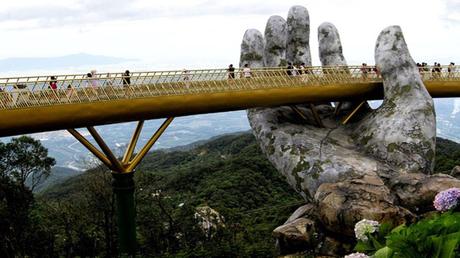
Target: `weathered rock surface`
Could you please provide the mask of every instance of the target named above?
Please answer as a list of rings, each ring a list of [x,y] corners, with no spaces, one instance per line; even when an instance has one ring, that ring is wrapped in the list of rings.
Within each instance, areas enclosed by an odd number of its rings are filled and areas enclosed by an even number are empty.
[[[286,58],[286,36],[287,38],[286,21],[280,16],[271,16],[267,22],[265,30],[265,43],[264,56],[263,54],[265,67],[274,67],[283,66],[283,67],[287,65]]]
[[[310,109],[305,106],[297,106],[307,119],[303,119],[289,107],[248,109],[248,119],[262,150],[277,170],[285,176],[288,183],[310,203],[297,210],[275,234],[285,247],[290,247],[288,240],[292,240],[296,249],[299,242],[323,255],[343,254],[351,250],[350,241],[355,223],[363,218],[398,223],[412,219],[421,212],[432,209],[432,199],[437,192],[452,187],[459,187],[460,181],[447,175],[432,175],[434,163],[436,128],[433,102],[422,82],[417,68],[410,55],[400,28],[394,25],[383,30],[376,41],[375,58],[383,80],[385,97],[382,106],[372,111],[365,106],[360,115],[346,126],[342,125],[332,106],[324,105],[316,106],[324,127],[317,126]],[[290,9],[286,24],[286,60],[297,64],[303,62],[311,66],[309,43],[309,18],[307,8],[295,6]],[[324,22],[318,29],[320,59],[323,66],[346,66],[339,35],[335,26]],[[282,18],[273,16],[267,24],[271,35],[266,33],[264,59],[265,65],[274,66],[283,60],[283,40],[284,34]],[[240,64],[247,62],[256,68],[260,63],[261,49],[255,46],[263,45],[260,33],[246,31],[243,41]],[[321,245],[313,247],[308,234],[299,229],[299,225],[308,225],[319,232],[315,239]],[[277,51],[268,52],[267,46],[276,46]],[[347,106],[352,107],[356,104],[350,102]],[[279,34],[273,35],[276,30]]]
[[[460,179],[460,166],[455,166],[450,173],[450,175],[458,179]]]
[[[339,34],[336,28],[333,24],[328,22],[323,22],[318,28],[319,53],[322,66],[346,66],[347,64],[345,59],[343,55],[342,46]]]
[[[305,249],[305,247],[314,248],[315,242],[316,226],[314,221],[306,218],[298,218],[298,219],[278,227],[273,231],[273,236],[278,239],[278,244],[281,250],[289,250],[289,252],[293,252],[300,251]]]
[[[287,106],[274,109],[252,109],[247,111],[250,124],[263,151],[274,166],[285,176],[292,187],[307,199],[312,200],[317,189],[321,184],[341,181],[347,178],[361,177],[363,175],[377,175],[378,172],[389,171],[389,167],[377,160],[360,153],[349,134],[348,129],[340,127],[331,129],[319,128],[313,125],[307,125]],[[337,126],[335,121],[323,116],[326,124],[331,123]],[[310,112],[303,107],[301,109],[306,115]]]
[[[318,203],[318,209],[322,223],[329,231],[336,232],[353,237],[354,235],[354,225],[359,221],[365,218],[381,222],[389,222],[396,226],[406,221],[410,221],[415,217],[412,213],[405,209],[394,204],[394,198],[382,180],[376,176],[363,176],[362,178],[356,179],[348,179],[339,183],[327,184],[322,184],[315,195],[315,199]]]
[[[307,204],[300,207],[292,214],[291,215],[285,223],[286,224],[291,222],[299,218],[304,217],[312,217],[314,213],[316,208],[315,205],[311,204]]]
[[[422,82],[416,65],[410,55],[401,30],[399,26],[392,26],[383,30],[378,37],[375,52],[376,63],[380,70],[383,80],[385,94],[382,106],[363,119],[354,131],[354,137],[366,152],[394,166],[401,172],[421,172],[429,175],[433,170],[434,164],[436,133],[436,125],[433,101]]]
[[[310,26],[309,14],[307,9],[302,6],[294,6],[289,9],[287,20],[287,45],[286,58],[288,62],[295,64],[299,64],[304,63],[308,66],[311,66],[311,56],[309,44]]]
[[[436,194],[443,190],[454,187],[460,188],[460,181],[451,176],[443,174],[426,175],[421,173],[410,173],[406,174],[402,174],[390,180],[391,190],[399,200],[399,204],[415,212],[419,213],[433,210],[433,201]]]
[[[263,67],[264,65],[263,61],[264,45],[264,39],[262,35],[259,30],[253,29],[248,29],[243,36],[243,40],[241,44],[241,52],[239,66],[242,67],[246,64],[249,64],[250,67]]]

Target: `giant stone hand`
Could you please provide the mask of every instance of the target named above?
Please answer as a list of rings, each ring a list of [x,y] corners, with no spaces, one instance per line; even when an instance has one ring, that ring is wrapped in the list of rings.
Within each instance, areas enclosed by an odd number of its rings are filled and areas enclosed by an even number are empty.
[[[303,215],[333,234],[352,236],[354,223],[364,218],[398,223],[411,219],[419,213],[430,209],[433,196],[439,191],[451,187],[460,187],[460,181],[446,175],[433,174],[436,133],[435,115],[433,102],[421,79],[417,68],[409,53],[400,27],[392,26],[384,29],[378,37],[375,49],[375,61],[381,72],[384,88],[384,101],[378,109],[371,110],[366,103],[352,122],[344,126],[331,105],[324,104],[316,106],[325,127],[318,127],[308,106],[304,105],[297,106],[308,119],[303,119],[290,107],[248,109],[248,118],[254,134],[262,149],[276,169],[285,176],[290,185],[311,204],[288,221],[292,222]],[[289,62],[311,66],[309,42],[309,17],[307,9],[301,6],[294,6],[289,10],[287,22],[281,16],[271,16],[267,23],[264,37],[256,29],[246,30],[241,47],[240,67],[246,63],[253,67],[271,67],[284,66]],[[338,31],[332,23],[322,23],[318,29],[319,51],[322,66],[346,66]],[[348,102],[341,105],[340,113],[349,113],[358,103]]]

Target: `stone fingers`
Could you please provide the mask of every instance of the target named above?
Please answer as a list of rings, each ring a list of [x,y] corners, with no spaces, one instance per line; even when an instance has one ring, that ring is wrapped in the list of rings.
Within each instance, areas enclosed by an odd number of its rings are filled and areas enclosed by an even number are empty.
[[[264,56],[263,54],[265,67],[274,67],[285,66],[287,65],[286,58],[286,21],[280,16],[271,16],[267,22],[265,30],[265,43]]]
[[[287,20],[287,46],[286,57],[287,61],[294,64],[298,64],[305,63],[306,66],[312,66],[310,48],[309,44],[310,26],[310,22],[308,10],[302,6],[294,6],[289,9]]]
[[[328,22],[323,22],[318,28],[319,55],[322,66],[346,66],[347,64],[342,51],[342,46],[339,34],[336,28],[333,24]]]
[[[242,67],[247,64],[251,67],[256,68],[263,67],[264,40],[262,34],[258,30],[254,29],[247,29],[243,37],[243,40],[241,44],[241,50],[239,66]]]

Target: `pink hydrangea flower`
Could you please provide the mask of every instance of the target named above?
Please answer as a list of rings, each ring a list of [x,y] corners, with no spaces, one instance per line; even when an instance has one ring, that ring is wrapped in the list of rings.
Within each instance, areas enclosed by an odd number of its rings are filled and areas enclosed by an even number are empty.
[[[454,208],[459,204],[460,198],[460,188],[451,188],[440,192],[436,195],[434,200],[433,203],[436,210],[441,211],[446,211],[450,209]]]

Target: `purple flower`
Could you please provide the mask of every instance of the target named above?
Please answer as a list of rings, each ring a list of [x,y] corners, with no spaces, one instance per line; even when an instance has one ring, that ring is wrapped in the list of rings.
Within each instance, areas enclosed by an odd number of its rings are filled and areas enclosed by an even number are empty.
[[[455,208],[458,204],[460,200],[460,188],[451,188],[440,192],[436,195],[433,203],[436,210],[441,211],[446,211],[450,209]]]

